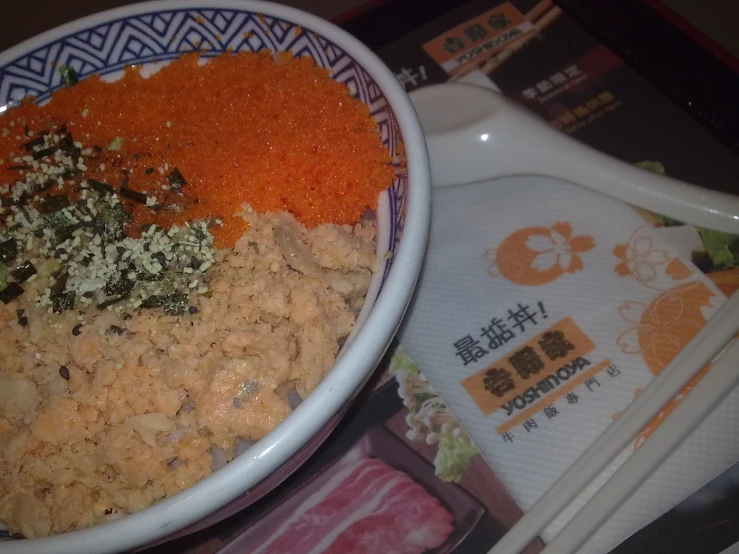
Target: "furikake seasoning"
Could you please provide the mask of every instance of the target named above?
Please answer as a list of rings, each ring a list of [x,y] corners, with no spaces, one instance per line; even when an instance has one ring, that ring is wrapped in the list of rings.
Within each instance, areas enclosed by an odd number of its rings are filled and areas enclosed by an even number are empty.
[[[155,195],[133,190],[127,185],[136,178],[133,170],[121,169],[121,183],[111,184],[87,177],[88,166],[99,163],[96,159],[104,150],[100,147],[88,148],[74,138],[66,126],[59,129],[27,130],[28,141],[21,145],[23,151],[0,165],[5,175],[0,190],[0,301],[8,303],[27,293],[28,285],[39,279],[34,300],[37,306],[58,313],[70,310],[105,309],[129,312],[145,309],[158,309],[169,315],[187,314],[196,295],[208,292],[207,271],[214,261],[213,237],[208,227],[221,224],[220,220],[192,222],[168,228],[152,225],[130,232],[131,207],[136,204],[155,210],[162,208]],[[162,177],[164,189],[179,189],[187,183],[177,168]],[[119,138],[107,146],[109,150],[118,150],[123,139]]]

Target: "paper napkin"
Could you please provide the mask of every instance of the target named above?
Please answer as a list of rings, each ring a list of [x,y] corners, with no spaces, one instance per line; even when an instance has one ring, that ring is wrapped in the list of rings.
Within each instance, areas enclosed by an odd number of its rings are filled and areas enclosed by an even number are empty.
[[[570,465],[603,432],[696,333],[726,299],[712,283],[629,206],[571,184],[544,177],[516,177],[434,191],[431,235],[425,265],[400,338],[524,510],[529,509]],[[678,503],[739,458],[739,435],[733,429],[739,418],[739,390],[731,394],[658,471],[589,542],[581,552],[605,552]],[[574,504],[581,506],[617,467],[644,441],[675,404],[665,409]],[[544,540],[552,537],[575,512],[571,508],[543,533]]]

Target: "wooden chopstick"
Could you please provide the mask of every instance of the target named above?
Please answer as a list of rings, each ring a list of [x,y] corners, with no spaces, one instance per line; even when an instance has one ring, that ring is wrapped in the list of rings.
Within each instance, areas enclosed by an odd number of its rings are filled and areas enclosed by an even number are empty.
[[[522,38],[512,43],[505,49],[498,54],[493,58],[481,66],[481,71],[489,75],[496,69],[510,58],[514,53],[522,48],[536,36],[537,34],[550,25],[561,15],[562,11],[560,7],[554,7],[543,15],[539,20],[535,21],[535,25],[537,28],[537,32]]]

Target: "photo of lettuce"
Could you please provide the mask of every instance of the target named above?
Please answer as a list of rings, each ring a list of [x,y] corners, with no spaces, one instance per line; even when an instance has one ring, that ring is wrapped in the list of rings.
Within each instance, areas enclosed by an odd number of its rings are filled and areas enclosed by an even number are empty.
[[[633,164],[642,169],[656,173],[661,175],[665,175],[666,173],[664,165],[658,161],[646,160]]]
[[[697,228],[706,251],[713,264],[713,270],[720,270],[731,269],[739,267],[739,237],[718,231],[700,228]]]
[[[478,449],[474,446],[469,438],[465,433],[455,437],[446,435],[441,437],[438,444],[439,448],[434,461],[436,475],[441,479],[448,482],[458,482],[461,478],[473,460],[479,453]]]
[[[710,268],[700,268],[704,270],[716,271],[734,269],[739,267],[739,236],[702,228],[696,228],[701,238],[707,256],[710,260]],[[666,176],[666,170],[661,162],[646,160],[634,164],[643,169]],[[684,223],[660,214],[649,212],[653,217],[649,218],[657,221],[661,226],[668,227],[682,226]]]
[[[448,482],[458,482],[479,452],[470,439],[457,422],[455,417],[420,370],[415,361],[405,353],[396,352],[391,361],[390,370],[399,384],[398,392],[409,412],[405,419],[410,429],[405,433],[407,438],[414,441],[423,441],[430,445],[437,445],[438,449],[434,461],[436,475],[441,479]]]

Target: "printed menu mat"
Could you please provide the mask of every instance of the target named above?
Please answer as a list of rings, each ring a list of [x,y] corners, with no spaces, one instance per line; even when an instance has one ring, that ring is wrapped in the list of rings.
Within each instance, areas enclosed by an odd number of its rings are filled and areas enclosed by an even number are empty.
[[[409,354],[411,343],[393,347],[370,384],[335,433],[303,467],[266,498],[214,527],[143,552],[177,551],[197,553],[270,551],[269,536],[287,543],[319,507],[334,506],[332,521],[315,530],[295,551],[335,551],[386,552],[399,544],[407,524],[421,529],[414,552],[486,553],[577,455],[665,364],[665,346],[648,353],[634,352],[650,336],[661,341],[664,319],[675,318],[675,303],[682,303],[678,340],[682,340],[739,287],[739,238],[697,228],[608,201],[624,220],[609,233],[566,211],[509,221],[461,273],[460,291],[471,284],[464,279],[486,279],[486,287],[516,285],[532,291],[525,294],[504,291],[499,301],[486,292],[475,305],[454,309],[468,319],[448,324],[449,336],[437,341],[459,376],[451,387],[431,375],[433,361]],[[473,0],[378,52],[407,90],[451,80],[476,83],[496,89],[528,107],[561,131],[627,162],[721,190],[731,187],[739,173],[739,160],[718,141],[550,2]],[[609,532],[610,541],[589,551],[618,553],[718,552],[739,539],[739,464],[682,502],[700,483],[674,491],[681,477],[663,470],[665,493],[656,512]],[[594,267],[619,287],[632,286],[606,307],[615,314],[610,331],[594,329],[590,310],[576,309],[577,299],[544,291],[572,279],[586,280]],[[733,443],[714,430],[709,440],[725,443],[724,459],[714,458],[712,467],[728,467],[734,460]],[[574,442],[572,431],[596,407],[601,415]],[[650,434],[652,425],[616,461],[611,471]],[[378,508],[394,495],[405,508]],[[559,454],[554,462],[542,457],[541,444]],[[380,494],[369,491],[383,482],[397,483]],[[529,204],[542,204],[541,192],[530,192]],[[609,294],[584,298],[597,307]],[[540,552],[545,541],[537,540],[525,552]],[[627,540],[627,536],[665,511],[663,515]],[[367,542],[372,533],[381,533],[387,540]],[[520,487],[521,480],[534,481],[535,487]]]

